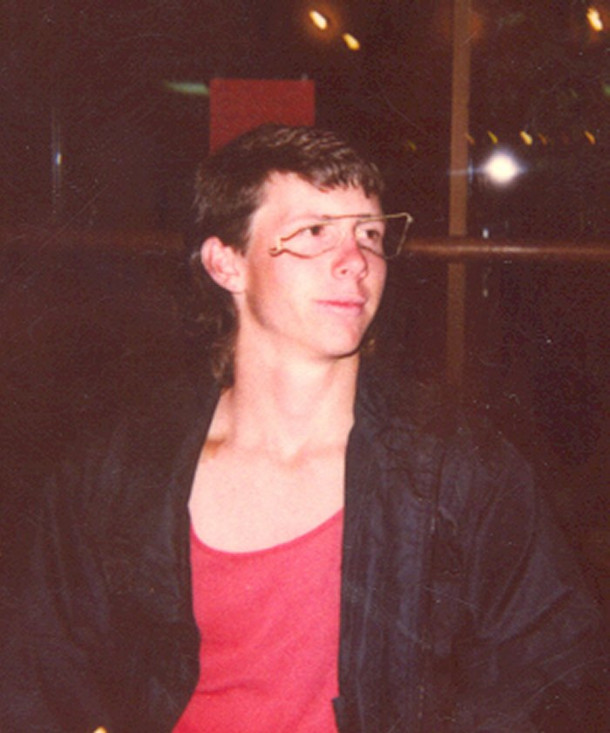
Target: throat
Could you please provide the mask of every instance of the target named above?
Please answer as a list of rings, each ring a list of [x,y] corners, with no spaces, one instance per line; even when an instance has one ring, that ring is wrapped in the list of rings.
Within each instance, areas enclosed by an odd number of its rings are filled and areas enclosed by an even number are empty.
[[[257,446],[261,450],[289,462],[335,445],[345,446],[352,425],[356,386],[357,371],[351,364],[348,369],[281,371],[268,374],[260,380],[248,379],[237,380],[235,386],[222,397],[218,407],[219,421],[225,428],[223,437],[230,442],[247,447]]]

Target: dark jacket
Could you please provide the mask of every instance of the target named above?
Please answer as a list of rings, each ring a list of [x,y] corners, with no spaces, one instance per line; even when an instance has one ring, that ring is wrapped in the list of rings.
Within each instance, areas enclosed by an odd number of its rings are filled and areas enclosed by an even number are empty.
[[[599,615],[582,585],[571,556],[544,514],[527,465],[501,436],[436,409],[417,409],[409,399],[397,401],[378,379],[360,376],[355,422],[348,444],[343,557],[340,653],[340,697],[333,702],[341,732],[410,733],[604,730],[598,691],[606,686]],[[215,389],[205,397],[181,384],[158,394],[146,409],[125,419],[109,438],[72,460],[32,507],[26,534],[27,559],[18,572],[3,570],[0,678],[1,707],[0,728],[4,733],[90,733],[101,725],[112,733],[169,732],[187,703],[198,675],[198,635],[192,614],[187,502],[197,460],[218,397]]]

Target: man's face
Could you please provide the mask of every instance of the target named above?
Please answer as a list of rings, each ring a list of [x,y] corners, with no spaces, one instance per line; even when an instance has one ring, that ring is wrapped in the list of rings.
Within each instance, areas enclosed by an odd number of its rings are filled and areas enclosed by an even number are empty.
[[[252,218],[249,243],[241,264],[243,270],[242,289],[234,295],[239,315],[238,341],[245,338],[259,349],[269,349],[271,355],[296,354],[316,359],[335,359],[350,355],[357,351],[365,332],[377,310],[382,295],[386,273],[386,263],[381,257],[358,247],[353,235],[354,219],[341,220],[342,237],[337,247],[312,258],[301,258],[286,250],[274,256],[270,252],[281,238],[288,237],[301,227],[329,217],[378,215],[382,212],[377,197],[368,198],[361,188],[337,188],[321,191],[294,174],[274,174],[264,186],[262,203]]]

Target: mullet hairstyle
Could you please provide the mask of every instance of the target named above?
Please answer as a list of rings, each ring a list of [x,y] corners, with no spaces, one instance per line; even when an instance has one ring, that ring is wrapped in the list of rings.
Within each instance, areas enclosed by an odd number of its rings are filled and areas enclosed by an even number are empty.
[[[366,159],[351,146],[331,132],[312,127],[293,127],[274,124],[266,124],[249,131],[235,139],[203,161],[196,175],[192,222],[187,241],[191,266],[199,291],[197,320],[203,328],[209,350],[213,375],[224,388],[233,382],[234,345],[238,326],[236,310],[231,295],[212,280],[201,263],[200,249],[207,237],[216,236],[225,244],[242,253],[247,249],[252,217],[262,203],[264,186],[273,173],[295,174],[308,183],[323,191],[335,188],[361,188],[367,197],[381,197],[384,189],[383,179],[376,165]]]

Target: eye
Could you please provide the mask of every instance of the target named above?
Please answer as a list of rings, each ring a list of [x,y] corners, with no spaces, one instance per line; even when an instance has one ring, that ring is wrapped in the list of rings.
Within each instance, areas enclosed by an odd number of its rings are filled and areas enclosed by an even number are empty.
[[[380,252],[383,248],[384,230],[382,224],[377,222],[362,222],[357,228],[357,238],[360,245],[367,248]]]
[[[316,223],[306,227],[302,230],[305,235],[310,236],[316,238],[322,237],[326,235],[328,228],[327,224],[321,223]]]
[[[379,229],[373,228],[368,228],[366,231],[366,236],[369,240],[374,241],[381,241],[383,238],[383,233]]]

